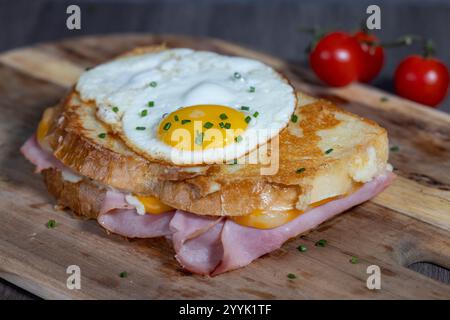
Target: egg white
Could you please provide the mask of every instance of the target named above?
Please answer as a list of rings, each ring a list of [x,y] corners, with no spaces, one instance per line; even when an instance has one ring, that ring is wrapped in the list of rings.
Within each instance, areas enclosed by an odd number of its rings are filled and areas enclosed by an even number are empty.
[[[258,61],[240,57],[225,56],[210,52],[196,51],[189,49],[173,49],[160,52],[120,58],[87,71],[79,79],[76,88],[83,100],[94,100],[97,106],[97,117],[118,130],[127,145],[147,158],[167,161],[172,163],[188,165],[229,161],[242,156],[275,136],[286,126],[295,107],[296,99],[293,88],[273,69]],[[180,108],[199,104],[209,104],[222,105],[241,110],[241,106],[248,106],[251,110],[243,112],[251,116],[257,111],[258,117],[252,117],[247,129],[242,135],[243,142],[229,144],[220,150],[208,149],[201,151],[179,151],[158,139],[158,129],[160,121],[168,114]],[[148,110],[148,116],[141,117],[141,110]],[[254,139],[253,129],[258,132],[258,138]],[[148,107],[149,100],[154,102],[154,107]],[[136,130],[136,127],[145,127],[145,130]],[[256,88],[252,93],[251,87]]]

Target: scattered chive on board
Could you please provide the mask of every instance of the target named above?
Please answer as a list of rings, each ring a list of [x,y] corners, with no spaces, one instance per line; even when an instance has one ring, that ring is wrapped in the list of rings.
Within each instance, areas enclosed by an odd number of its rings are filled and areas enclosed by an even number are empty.
[[[332,151],[333,153],[333,150],[335,149],[331,148],[327,150],[326,149],[325,154],[330,154]]]
[[[321,239],[315,243],[315,246],[321,247],[325,247],[328,243],[328,241],[324,239]]]
[[[46,226],[48,229],[52,229],[56,227],[56,221],[52,219],[53,220],[49,220],[46,224]]]
[[[297,174],[304,172],[306,170],[303,166],[302,168],[298,168],[296,171]]]
[[[120,278],[126,278],[128,276],[128,272],[124,271],[119,274]]]
[[[290,279],[296,279],[297,278],[295,274],[291,273],[289,273],[288,275],[287,273],[287,278]]]
[[[296,123],[298,120],[298,116],[294,114],[292,114],[291,117],[291,122]]]
[[[398,152],[400,150],[399,146],[392,146],[391,148],[390,146],[390,151],[393,152]]]
[[[97,136],[101,139],[104,139],[106,137],[106,133],[101,133]]]
[[[349,259],[350,263],[355,264],[356,264],[360,261],[359,260],[357,257],[353,256],[352,256],[350,260]]]
[[[302,252],[306,252],[307,251],[307,247],[303,245],[299,245],[297,248],[298,251]]]

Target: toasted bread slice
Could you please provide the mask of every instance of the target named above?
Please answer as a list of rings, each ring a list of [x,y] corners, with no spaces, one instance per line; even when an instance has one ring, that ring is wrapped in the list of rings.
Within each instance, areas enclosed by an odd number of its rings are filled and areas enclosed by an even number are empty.
[[[135,194],[157,196],[164,202],[174,207],[202,215],[216,215],[235,216],[251,214],[255,209],[268,208],[282,210],[295,208],[302,210],[321,201],[346,194],[385,170],[388,156],[388,143],[386,131],[373,122],[342,110],[325,100],[317,100],[299,93],[296,111],[297,121],[289,123],[288,127],[279,134],[279,169],[272,175],[261,175],[262,164],[243,164],[184,167],[169,166],[144,159],[130,150],[95,117],[95,105],[82,103],[73,92],[54,115],[54,125],[46,139],[50,144],[56,157],[73,170],[100,183]],[[100,138],[101,133],[107,133],[106,137]]]

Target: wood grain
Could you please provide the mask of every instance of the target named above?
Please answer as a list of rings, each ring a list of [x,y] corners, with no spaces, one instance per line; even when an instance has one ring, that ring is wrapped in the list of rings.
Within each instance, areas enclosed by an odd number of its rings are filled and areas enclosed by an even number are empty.
[[[409,298],[450,299],[450,287],[411,270],[406,266],[418,261],[429,261],[450,269],[450,117],[441,113],[362,85],[354,85],[341,89],[324,88],[307,72],[297,66],[263,54],[215,39],[197,39],[173,36],[123,35],[82,38],[17,50],[0,55],[0,107],[2,114],[0,125],[0,207],[0,276],[43,298],[101,298],[184,298],[203,299],[222,298],[249,299],[372,298]],[[56,212],[39,176],[31,174],[33,167],[20,156],[18,149],[27,136],[33,132],[43,108],[56,102],[73,83],[83,69],[107,60],[122,52],[137,46],[163,43],[173,46],[183,46],[257,58],[279,69],[290,78],[296,87],[309,93],[332,100],[346,109],[373,119],[388,129],[392,144],[400,147],[398,152],[392,153],[391,160],[399,177],[394,185],[376,198],[324,224],[307,236],[291,240],[280,249],[256,261],[246,268],[212,278],[192,275],[181,270],[174,259],[172,247],[164,239],[153,239],[126,241],[119,236],[108,235],[93,221],[80,220],[67,212]],[[366,289],[366,267],[373,264],[380,266],[382,273],[382,289],[373,291]],[[82,272],[82,290],[69,290],[66,286],[66,268],[73,264],[80,265]],[[329,246],[322,248],[315,247],[313,242],[323,238],[329,240]],[[58,226],[54,229],[47,229],[44,224],[50,219],[56,219]],[[295,249],[300,244],[306,244],[309,250],[302,254]],[[348,263],[351,256],[359,256],[360,264]],[[287,273],[296,273],[297,280],[287,280]],[[130,274],[126,279],[118,276],[123,270]]]

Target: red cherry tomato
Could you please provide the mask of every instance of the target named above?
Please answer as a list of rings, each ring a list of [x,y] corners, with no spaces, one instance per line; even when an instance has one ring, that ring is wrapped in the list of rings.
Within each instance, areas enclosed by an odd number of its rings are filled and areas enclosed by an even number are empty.
[[[323,37],[317,44],[311,53],[309,58],[311,67],[319,78],[328,85],[339,87],[344,86],[358,79],[361,60],[361,50],[358,41],[353,37],[343,32],[331,32]]]
[[[374,79],[378,75],[382,68],[384,63],[384,48],[376,44],[378,43],[378,39],[374,35],[361,31],[354,34],[354,38],[359,42],[362,52],[362,59],[360,68],[359,81],[367,83]]]
[[[434,58],[427,58],[417,55],[413,55],[404,59],[398,66],[395,72],[394,81],[397,94],[408,99],[433,107],[440,103],[445,97],[447,93],[449,85],[449,72],[444,63]]]

